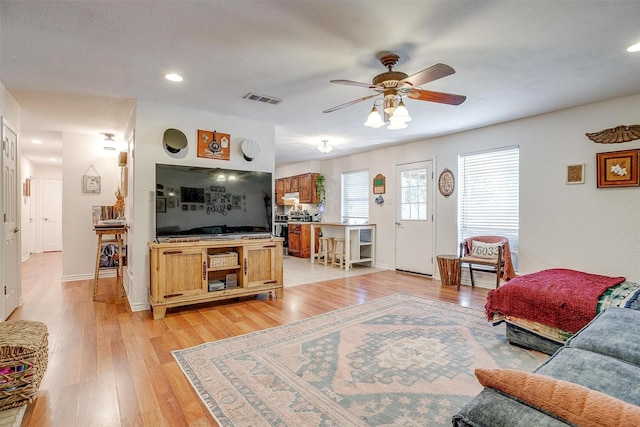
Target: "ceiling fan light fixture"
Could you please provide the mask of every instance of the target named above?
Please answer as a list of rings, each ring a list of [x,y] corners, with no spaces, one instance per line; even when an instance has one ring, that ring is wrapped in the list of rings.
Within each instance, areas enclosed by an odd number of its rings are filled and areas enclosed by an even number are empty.
[[[408,127],[407,123],[399,120],[390,120],[390,123],[387,129],[392,130],[398,130],[403,129]]]
[[[401,99],[400,102],[396,108],[395,109],[391,117],[390,116],[390,121],[400,121],[405,123],[410,121],[412,120],[404,103]]]
[[[378,128],[384,125],[384,122],[374,103],[374,105],[370,113],[369,114],[367,119],[364,124],[365,126],[373,128]]]
[[[333,147],[332,145],[328,145],[328,140],[322,140],[322,144],[317,146],[317,148],[321,153],[326,154],[332,151]]]
[[[384,110],[383,108],[384,113],[388,115],[389,116],[393,115],[394,112],[396,108],[395,102],[393,98],[385,98],[384,103]]]

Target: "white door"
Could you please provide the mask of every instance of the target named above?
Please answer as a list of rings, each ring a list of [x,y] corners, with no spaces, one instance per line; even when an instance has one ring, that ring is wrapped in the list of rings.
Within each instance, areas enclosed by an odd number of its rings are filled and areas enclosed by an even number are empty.
[[[62,181],[58,179],[42,179],[42,203],[41,203],[43,215],[43,252],[62,251]]]
[[[2,156],[0,160],[2,168],[2,219],[3,223],[2,234],[2,247],[1,271],[0,275],[2,283],[0,294],[3,296],[1,318],[6,319],[18,305],[20,282],[20,240],[18,224],[19,218],[19,199],[20,195],[18,191],[19,181],[17,177],[17,134],[2,122]]]
[[[431,160],[409,164],[397,165],[395,175],[397,201],[396,206],[396,270],[411,272],[428,275],[433,275],[433,247],[432,166]]]

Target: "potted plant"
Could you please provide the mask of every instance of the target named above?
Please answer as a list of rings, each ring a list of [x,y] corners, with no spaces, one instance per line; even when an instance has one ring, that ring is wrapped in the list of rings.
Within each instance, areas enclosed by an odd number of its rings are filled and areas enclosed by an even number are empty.
[[[317,175],[315,179],[316,189],[316,193],[318,201],[318,205],[323,205],[325,200],[325,187],[324,183],[325,179],[324,175],[320,174],[318,175]]]

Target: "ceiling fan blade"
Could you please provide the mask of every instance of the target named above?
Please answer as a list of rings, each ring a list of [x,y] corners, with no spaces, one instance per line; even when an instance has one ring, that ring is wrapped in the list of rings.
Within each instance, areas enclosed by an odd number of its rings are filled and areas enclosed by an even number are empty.
[[[407,97],[418,100],[434,102],[452,105],[459,105],[466,100],[466,96],[459,95],[439,92],[430,91],[419,89],[414,89],[407,92]]]
[[[445,64],[438,63],[426,69],[407,77],[399,82],[398,85],[400,86],[403,84],[407,83],[411,85],[416,88],[424,84],[447,76],[455,73],[455,70],[451,67]]]
[[[357,99],[337,106],[323,111],[323,113],[328,113],[347,107],[358,103],[372,98],[377,96],[380,94],[375,94],[373,95],[372,95],[360,98]]]
[[[332,80],[329,82],[338,84],[354,86],[370,88],[371,89],[376,89],[380,87],[371,83],[365,83],[348,80]]]

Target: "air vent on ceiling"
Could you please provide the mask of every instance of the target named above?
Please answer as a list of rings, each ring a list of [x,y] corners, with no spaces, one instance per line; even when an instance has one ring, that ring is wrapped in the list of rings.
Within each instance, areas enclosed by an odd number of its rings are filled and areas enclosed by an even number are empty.
[[[251,92],[244,96],[245,100],[246,99],[262,102],[269,104],[276,105],[282,102],[282,100],[274,97],[259,94]]]

